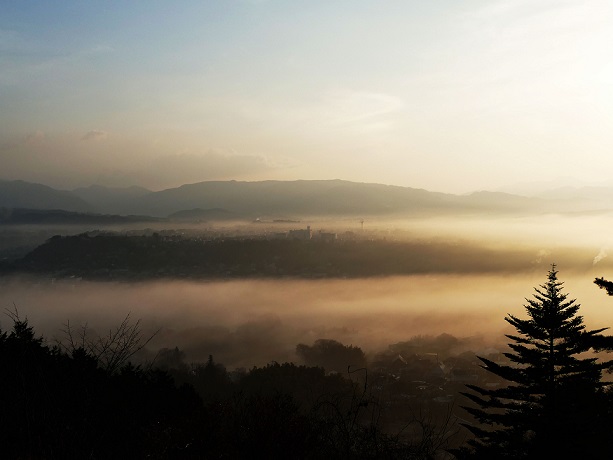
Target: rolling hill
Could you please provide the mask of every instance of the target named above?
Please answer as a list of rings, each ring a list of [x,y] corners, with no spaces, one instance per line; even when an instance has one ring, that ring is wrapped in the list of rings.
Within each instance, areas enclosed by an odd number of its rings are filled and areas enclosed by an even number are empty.
[[[610,198],[613,194],[612,190],[570,190],[533,197],[528,197],[499,192],[481,191],[466,195],[458,195],[435,192],[415,188],[337,180],[299,180],[295,181],[265,181],[253,182],[231,181],[210,181],[184,185],[159,191],[152,191],[139,187],[115,188],[92,186],[69,191],[53,189],[44,185],[19,181],[0,181],[0,208],[20,208],[142,216],[209,219],[301,219],[311,217],[404,217],[438,215],[526,215],[540,213],[602,212],[613,209]]]

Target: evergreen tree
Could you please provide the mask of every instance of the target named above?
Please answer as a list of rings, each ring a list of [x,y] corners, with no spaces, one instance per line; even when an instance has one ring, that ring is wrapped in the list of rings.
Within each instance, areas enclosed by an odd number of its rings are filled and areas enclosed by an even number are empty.
[[[605,289],[607,293],[609,296],[613,296],[613,282],[612,282],[601,277],[602,278],[596,278],[594,281],[595,284],[599,286],[599,288],[604,289]]]
[[[605,382],[601,381],[602,371],[610,367],[613,361],[600,361],[595,357],[585,355],[606,328],[586,331],[582,316],[577,315],[580,305],[574,300],[569,300],[563,291],[563,283],[558,281],[556,268],[553,264],[546,283],[535,289],[535,295],[524,304],[528,318],[522,319],[510,314],[504,319],[517,330],[517,334],[507,336],[512,351],[503,354],[510,360],[509,364],[499,363],[483,358],[481,367],[507,381],[508,385],[493,389],[482,388],[475,385],[467,385],[473,392],[462,393],[475,404],[464,408],[478,420],[478,425],[464,425],[476,436],[467,443],[472,447],[455,453],[459,457],[482,458],[544,459],[555,458],[610,458],[610,425],[606,416]]]

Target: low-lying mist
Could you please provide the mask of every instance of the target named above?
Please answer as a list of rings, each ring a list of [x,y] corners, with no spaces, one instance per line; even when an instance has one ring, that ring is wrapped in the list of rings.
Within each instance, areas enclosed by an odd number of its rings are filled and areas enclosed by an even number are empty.
[[[229,368],[259,366],[272,361],[297,361],[296,344],[310,344],[321,338],[338,340],[344,344],[358,346],[371,356],[392,344],[421,335],[451,334],[457,337],[471,339],[461,342],[477,351],[491,347],[506,348],[505,333],[513,332],[503,318],[509,313],[523,317],[525,298],[532,296],[534,287],[544,283],[551,263],[556,262],[569,297],[578,299],[588,329],[613,326],[613,300],[593,284],[594,277],[613,278],[613,258],[608,257],[612,219],[606,212],[589,214],[494,218],[481,215],[459,219],[437,218],[389,221],[327,220],[276,225],[259,223],[240,226],[202,224],[192,229],[209,228],[221,234],[258,232],[310,226],[315,231],[351,232],[362,237],[415,240],[424,239],[473,244],[501,249],[486,254],[518,254],[523,264],[513,264],[511,259],[500,263],[510,268],[496,273],[444,274],[444,266],[435,274],[366,279],[187,281],[157,281],[133,283],[91,282],[68,280],[52,282],[48,279],[24,278],[0,278],[0,310],[17,310],[50,342],[63,336],[61,331],[68,320],[74,328],[87,323],[92,333],[104,333],[116,326],[129,314],[134,321],[139,320],[145,336],[158,332],[147,347],[146,359],[152,359],[160,348],[178,347],[186,353],[188,361],[204,361],[211,355]],[[12,326],[10,317],[0,314],[0,325],[4,331]]]
[[[545,282],[548,266],[542,265],[529,274],[507,275],[443,275],[344,280],[282,280],[202,282],[166,281],[135,283],[99,283],[79,281],[45,281],[33,279],[5,279],[0,292],[0,307],[10,311],[16,309],[21,317],[27,317],[31,325],[50,342],[62,338],[65,322],[76,328],[87,323],[90,333],[102,334],[116,326],[129,314],[134,321],[139,320],[145,337],[159,331],[148,345],[142,358],[151,360],[160,348],[178,347],[186,353],[188,362],[203,362],[211,355],[229,368],[260,366],[270,362],[299,361],[294,349],[298,343],[311,344],[319,338],[333,339],[362,348],[370,356],[386,349],[388,345],[419,336],[447,333],[466,340],[462,342],[476,352],[493,346],[505,351],[505,333],[513,332],[503,319],[508,313],[524,317],[524,299],[532,296],[534,287]],[[565,281],[565,292],[582,304],[581,313],[588,329],[613,326],[613,299],[608,297],[593,284],[594,276],[603,276],[607,273],[572,273],[565,276],[564,267],[560,267],[560,280]],[[0,322],[3,331],[10,328],[11,321],[7,314]]]

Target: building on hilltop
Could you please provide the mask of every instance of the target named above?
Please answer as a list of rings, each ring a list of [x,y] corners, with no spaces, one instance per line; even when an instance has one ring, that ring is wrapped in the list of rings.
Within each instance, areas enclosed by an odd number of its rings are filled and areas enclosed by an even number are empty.
[[[328,232],[324,232],[320,230],[318,233],[318,239],[322,240],[323,241],[333,241],[337,240],[337,233]]]
[[[308,225],[306,229],[299,229],[289,230],[288,237],[292,239],[306,240],[310,240],[312,236],[311,227],[309,226]]]

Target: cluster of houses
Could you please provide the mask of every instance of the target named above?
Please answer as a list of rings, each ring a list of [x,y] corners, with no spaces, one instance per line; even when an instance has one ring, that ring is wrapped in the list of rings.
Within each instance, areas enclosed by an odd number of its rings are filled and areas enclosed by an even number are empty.
[[[275,232],[270,234],[269,237],[276,239],[283,239],[306,240],[316,239],[324,241],[334,241],[338,239],[337,233],[329,232],[325,232],[321,230],[317,232],[313,232],[310,226],[307,226],[306,229],[291,229],[285,232]]]
[[[428,399],[438,402],[451,402],[456,398],[459,391],[465,391],[465,384],[474,384],[484,387],[494,388],[504,384],[502,380],[480,367],[480,361],[474,356],[452,356],[440,361],[437,353],[424,353],[404,356],[400,354],[382,357],[371,364],[371,377],[374,381],[374,386],[380,390],[385,390],[398,398],[421,398]]]

